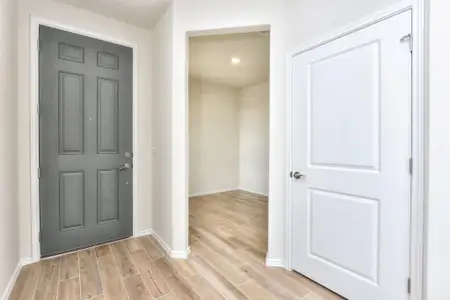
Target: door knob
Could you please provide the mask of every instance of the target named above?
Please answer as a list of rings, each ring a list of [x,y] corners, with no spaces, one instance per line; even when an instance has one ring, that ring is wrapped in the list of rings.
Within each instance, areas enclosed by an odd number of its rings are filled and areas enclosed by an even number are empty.
[[[129,163],[125,163],[122,167],[119,168],[119,172],[120,171],[126,170],[131,168],[129,167],[131,167]]]
[[[304,177],[306,175],[304,175],[297,171],[298,172],[293,173],[292,171],[291,174],[291,178],[293,178],[297,180],[298,180]]]

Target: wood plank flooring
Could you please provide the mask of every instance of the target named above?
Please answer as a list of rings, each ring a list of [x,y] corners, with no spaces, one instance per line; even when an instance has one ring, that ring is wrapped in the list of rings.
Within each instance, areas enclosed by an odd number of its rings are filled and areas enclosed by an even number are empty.
[[[149,236],[124,240],[41,261],[23,268],[8,300],[142,300],[147,299],[170,300],[224,300],[249,300],[289,299],[302,300],[343,300],[341,298],[304,277],[280,268],[268,268],[264,266],[267,247],[267,198],[240,191],[190,198],[190,243],[192,252],[188,260],[177,260],[167,257],[154,238]]]

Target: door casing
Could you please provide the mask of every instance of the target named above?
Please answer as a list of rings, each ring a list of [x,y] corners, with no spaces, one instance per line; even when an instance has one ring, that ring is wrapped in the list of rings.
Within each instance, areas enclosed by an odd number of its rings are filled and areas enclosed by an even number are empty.
[[[128,47],[132,49],[133,53],[133,77],[132,82],[133,100],[133,166],[132,170],[133,174],[133,237],[138,233],[136,228],[138,212],[137,208],[139,196],[138,193],[138,173],[140,162],[140,157],[138,151],[138,113],[139,109],[138,96],[138,74],[137,70],[138,62],[138,48],[137,44],[126,41],[116,39],[112,37],[89,31],[82,28],[71,26],[58,22],[42,19],[32,15],[30,18],[30,102],[30,139],[31,143],[30,172],[31,199],[31,237],[32,259],[26,263],[38,262],[41,258],[40,235],[39,177],[38,171],[39,165],[39,119],[38,115],[39,93],[39,51],[38,47],[39,35],[39,26],[42,25],[88,37]]]
[[[426,152],[426,134],[427,130],[426,115],[425,77],[424,72],[426,68],[425,53],[425,33],[424,29],[425,19],[425,0],[406,0],[342,28],[313,42],[297,48],[287,54],[286,60],[287,64],[286,84],[287,92],[286,127],[287,140],[286,155],[286,171],[285,184],[286,198],[285,214],[286,218],[285,229],[285,258],[284,267],[292,271],[292,181],[288,174],[292,167],[292,147],[293,143],[292,126],[293,119],[292,110],[292,91],[291,87],[292,79],[292,58],[295,56],[347,35],[406,11],[412,10],[412,34],[413,38],[412,49],[412,133],[412,148],[413,170],[411,185],[411,204],[410,271],[411,287],[410,300],[424,300],[425,266],[424,254],[425,242],[425,206],[427,201],[425,192]],[[405,290],[407,287],[407,282],[405,282]]]

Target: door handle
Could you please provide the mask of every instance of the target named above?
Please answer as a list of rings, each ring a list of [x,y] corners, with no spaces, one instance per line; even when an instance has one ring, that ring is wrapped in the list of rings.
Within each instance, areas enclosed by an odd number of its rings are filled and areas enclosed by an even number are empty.
[[[121,168],[120,166],[119,171],[121,171],[126,170],[131,168],[131,167],[130,163],[125,163]]]
[[[304,175],[297,171],[298,172],[292,172],[290,173],[290,177],[295,179],[298,180],[303,178],[304,177],[306,176]]]

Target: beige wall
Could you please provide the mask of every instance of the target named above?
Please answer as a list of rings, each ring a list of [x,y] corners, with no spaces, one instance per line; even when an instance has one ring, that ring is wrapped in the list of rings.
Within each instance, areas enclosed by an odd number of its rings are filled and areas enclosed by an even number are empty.
[[[154,159],[153,174],[153,229],[170,248],[172,244],[172,203],[170,200],[172,191],[167,187],[171,187],[172,173],[172,167],[171,154],[172,149],[171,130],[171,125],[172,91],[172,55],[173,49],[172,42],[173,20],[173,10],[170,8],[157,24],[153,31],[153,90],[153,106],[152,110],[153,126],[153,155]]]
[[[238,92],[239,122],[239,188],[248,191],[263,195],[268,195],[269,191],[269,123],[270,116],[269,109],[269,82],[263,82],[258,84],[244,88]]]
[[[229,87],[209,83],[197,80],[189,80],[189,87],[189,191],[189,195],[209,194],[229,190],[237,189],[239,185],[239,134],[237,90]]]
[[[16,67],[17,37],[16,17],[17,15],[17,4],[15,0],[0,0],[0,34],[1,38],[0,49],[0,140],[3,144],[0,148],[0,235],[1,242],[0,251],[0,299],[3,299],[3,295],[17,265],[19,261],[19,250],[17,214],[17,135],[16,117],[17,103],[16,93],[17,87]]]
[[[30,45],[30,15],[72,27],[74,27],[122,41],[138,44],[138,99],[139,103],[138,146],[137,152],[140,158],[138,187],[140,196],[137,200],[138,221],[137,226],[137,233],[152,228],[151,197],[151,165],[152,161],[151,154],[151,88],[151,44],[151,32],[123,23],[94,14],[90,12],[62,4],[43,0],[19,0],[19,46],[18,59],[19,63],[18,76],[20,84],[18,91],[18,137],[19,149],[18,156],[19,188],[19,204],[20,254],[21,258],[28,258],[32,256],[31,242],[30,171],[30,114],[35,112],[35,108],[30,108],[30,58],[30,49],[34,49],[35,41]]]

